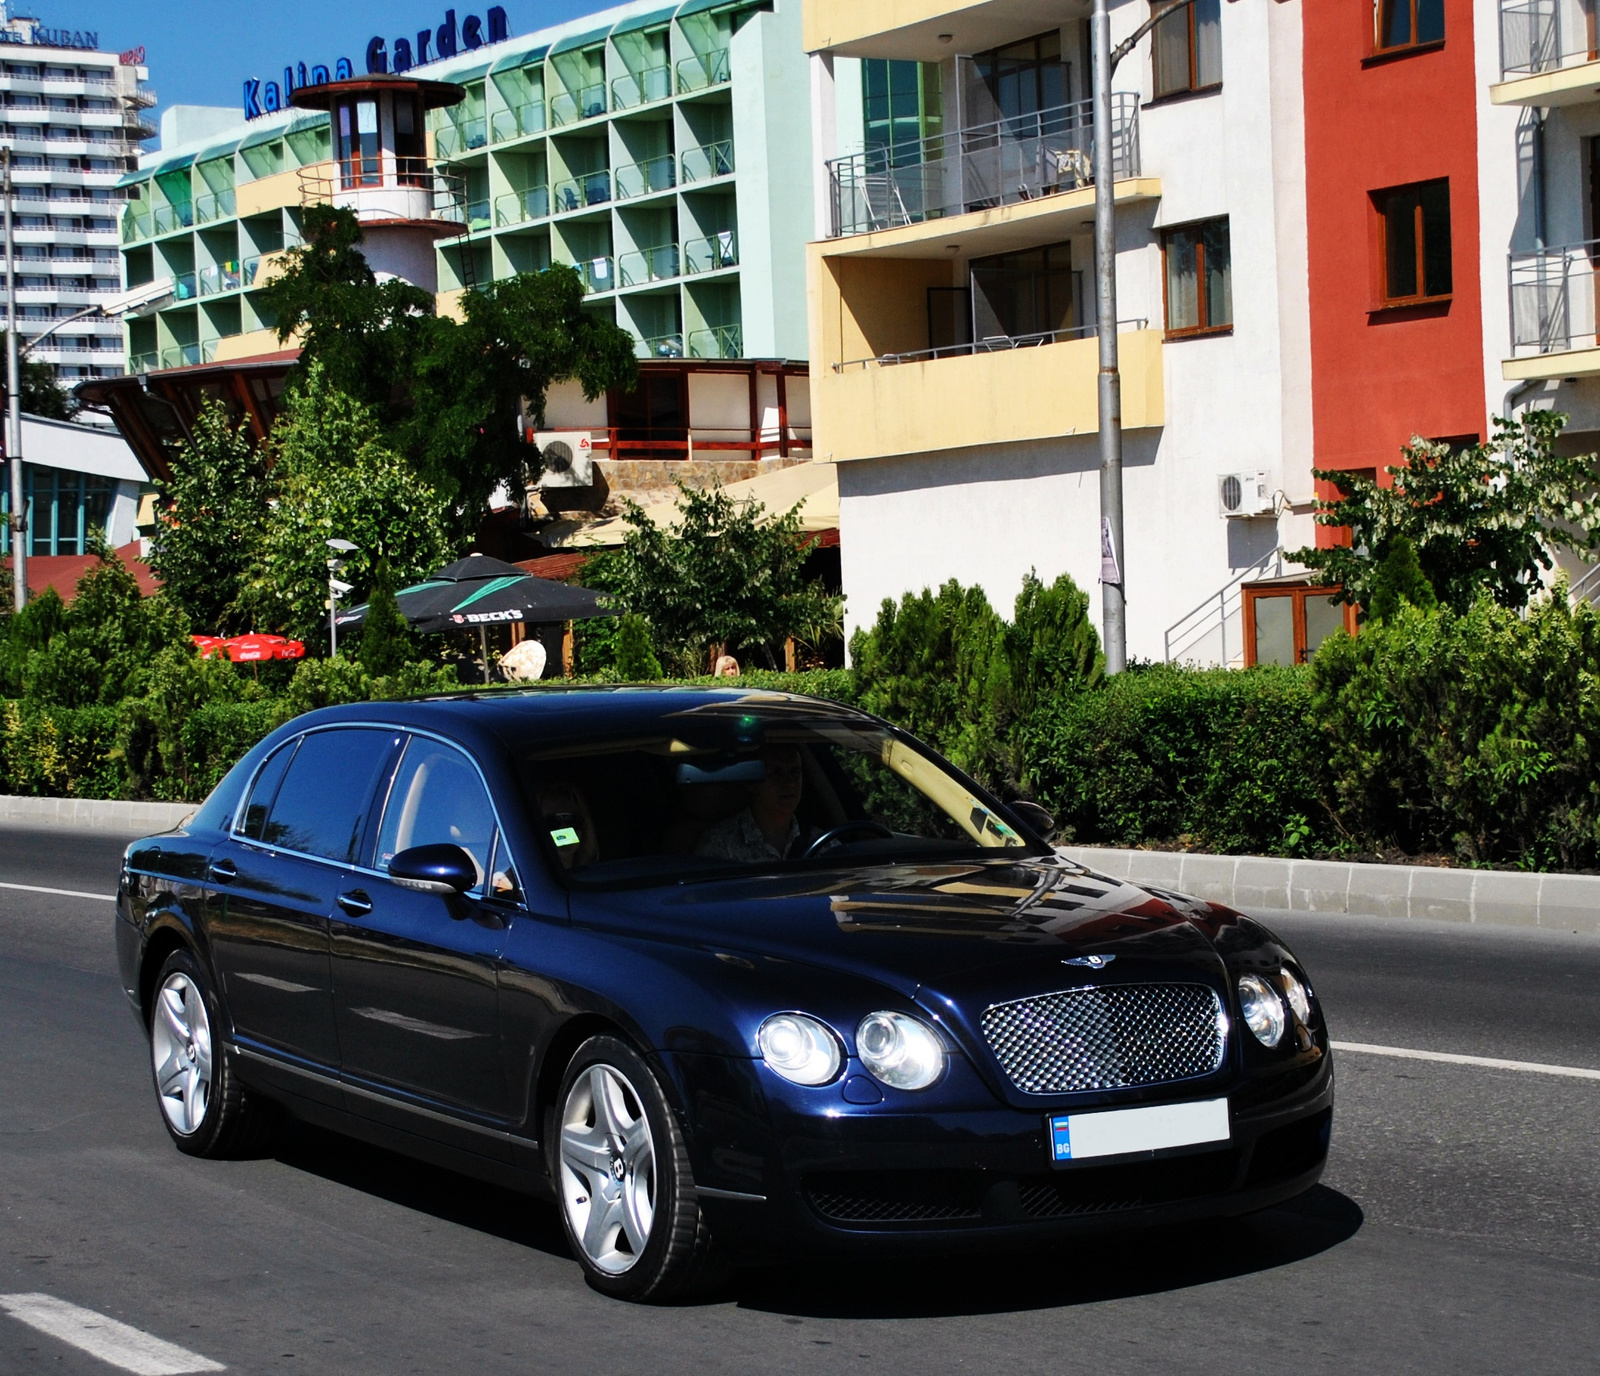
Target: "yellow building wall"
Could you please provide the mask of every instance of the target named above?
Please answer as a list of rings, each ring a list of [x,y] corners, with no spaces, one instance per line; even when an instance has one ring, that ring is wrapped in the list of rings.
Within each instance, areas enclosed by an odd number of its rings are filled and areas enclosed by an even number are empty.
[[[243,217],[278,210],[288,206],[301,204],[303,199],[302,186],[308,184],[326,185],[331,190],[334,164],[331,161],[278,173],[239,185],[236,189],[236,216]]]
[[[969,0],[805,0],[803,12],[803,42],[807,52],[816,52],[984,7]]]

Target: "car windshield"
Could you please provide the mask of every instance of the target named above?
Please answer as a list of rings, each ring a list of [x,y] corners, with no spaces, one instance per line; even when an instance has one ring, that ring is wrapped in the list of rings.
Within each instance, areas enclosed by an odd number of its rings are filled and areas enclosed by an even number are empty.
[[[908,740],[858,715],[785,699],[741,700],[688,706],[604,736],[527,744],[516,751],[530,801],[549,850],[570,879],[584,887],[647,884],[824,865],[879,863],[901,859],[967,858],[993,849],[1039,849],[1038,840],[1020,834],[995,803]]]

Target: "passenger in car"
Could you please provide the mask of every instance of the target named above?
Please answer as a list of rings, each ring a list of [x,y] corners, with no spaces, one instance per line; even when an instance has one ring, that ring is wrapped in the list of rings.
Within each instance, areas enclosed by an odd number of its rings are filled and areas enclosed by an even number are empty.
[[[552,780],[540,788],[537,801],[544,828],[549,835],[563,870],[570,870],[594,863],[600,855],[598,837],[589,808],[581,790],[569,782]]]
[[[803,792],[804,770],[800,748],[780,745],[763,748],[759,756],[763,766],[763,779],[753,787],[748,806],[710,827],[701,837],[695,853],[701,857],[750,862],[790,858],[800,853],[812,838],[811,830],[802,828],[796,816]]]

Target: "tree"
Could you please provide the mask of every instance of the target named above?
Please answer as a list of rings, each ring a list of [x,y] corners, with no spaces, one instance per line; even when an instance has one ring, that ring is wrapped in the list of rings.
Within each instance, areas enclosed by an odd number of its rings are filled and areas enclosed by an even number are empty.
[[[21,410],[27,414],[48,419],[71,420],[80,408],[75,398],[60,385],[58,370],[54,364],[24,356],[19,357],[19,383]],[[9,393],[4,369],[0,367],[0,409],[9,405]],[[7,331],[0,329],[0,358],[4,357]]]
[[[375,678],[392,676],[400,671],[411,658],[412,640],[409,625],[396,600],[392,574],[386,559],[380,558],[376,563],[367,614],[363,623],[357,658],[366,673]]]
[[[1551,548],[1578,550],[1586,559],[1600,547],[1600,504],[1593,495],[1600,478],[1596,455],[1570,457],[1556,453],[1556,443],[1567,417],[1549,411],[1528,411],[1516,423],[1495,419],[1496,433],[1490,443],[1461,447],[1418,438],[1402,450],[1404,461],[1386,469],[1392,485],[1385,487],[1360,472],[1314,469],[1314,475],[1337,489],[1338,499],[1318,502],[1316,521],[1324,527],[1349,529],[1351,545],[1294,551],[1290,557],[1317,571],[1319,583],[1343,585],[1339,598],[1369,614],[1381,566],[1397,537],[1404,536],[1414,547],[1419,570],[1440,603],[1464,614],[1481,592],[1510,609],[1524,608],[1552,566]]]
[[[241,592],[257,560],[263,524],[267,518],[272,488],[264,459],[251,443],[243,424],[233,427],[221,402],[209,401],[201,408],[189,439],[180,441],[171,477],[157,484],[162,506],[149,560],[169,599],[196,631],[224,633],[249,628],[249,614],[241,604]]]
[[[650,629],[644,618],[634,613],[620,617],[615,642],[615,671],[620,678],[629,682],[651,682],[663,678],[663,670],[651,644]]]
[[[1040,698],[1099,684],[1104,675],[1104,657],[1097,632],[1090,615],[1089,598],[1068,575],[1062,574],[1048,588],[1030,570],[1016,599],[1013,620],[1006,637],[1013,714],[1020,717],[1032,711]]]
[[[696,660],[710,648],[707,668],[721,649],[755,648],[774,667],[771,646],[784,640],[797,626],[815,618],[828,595],[819,582],[807,582],[803,566],[812,543],[800,533],[799,505],[769,522],[761,502],[737,502],[718,486],[701,492],[679,484],[676,527],[669,531],[654,525],[635,502],[624,503],[632,528],[607,571],[613,597],[625,610],[645,616],[653,629],[659,646]]]
[[[1369,619],[1378,622],[1391,618],[1405,603],[1427,612],[1437,607],[1437,599],[1431,586],[1421,569],[1414,544],[1406,535],[1396,535],[1390,540],[1388,551],[1379,565],[1374,578],[1372,598],[1367,610]]]
[[[377,422],[370,409],[334,386],[322,365],[313,363],[291,396],[271,438],[276,502],[256,519],[264,519],[264,533],[246,601],[261,618],[312,644],[326,645],[329,538],[346,539],[359,547],[348,558],[342,580],[369,589],[381,560],[401,585],[416,581],[455,556],[451,511],[438,492],[382,443]]]
[[[502,483],[519,491],[535,453],[518,438],[523,404],[536,424],[542,424],[547,390],[556,382],[576,380],[589,401],[611,388],[631,388],[638,381],[633,340],[627,332],[583,308],[584,286],[576,270],[562,265],[489,284],[462,297],[462,320],[435,316],[432,295],[395,278],[379,284],[361,251],[362,231],[352,212],[322,205],[305,210],[305,243],[284,255],[284,269],[260,295],[275,316],[280,340],[300,337],[302,352],[294,386],[314,363],[323,367],[331,384],[369,407],[389,447],[402,455],[454,505],[460,535],[471,537],[490,494]]]

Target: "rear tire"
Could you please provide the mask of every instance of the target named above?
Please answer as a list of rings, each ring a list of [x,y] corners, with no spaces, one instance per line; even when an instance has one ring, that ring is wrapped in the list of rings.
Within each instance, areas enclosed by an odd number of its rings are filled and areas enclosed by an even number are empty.
[[[197,960],[185,949],[170,954],[157,976],[148,1022],[153,1080],[164,1126],[181,1152],[203,1158],[229,1158],[259,1154],[269,1145],[282,1116],[277,1106],[249,1092],[239,1081],[232,1062],[214,1042],[213,1029],[224,1026],[210,982]]]
[[[683,1299],[712,1287],[727,1274],[700,1209],[683,1131],[652,1069],[630,1045],[613,1036],[596,1036],[579,1047],[563,1078],[548,1149],[551,1174],[569,1243],[591,1286],[606,1295],[631,1301],[658,1303]]]

